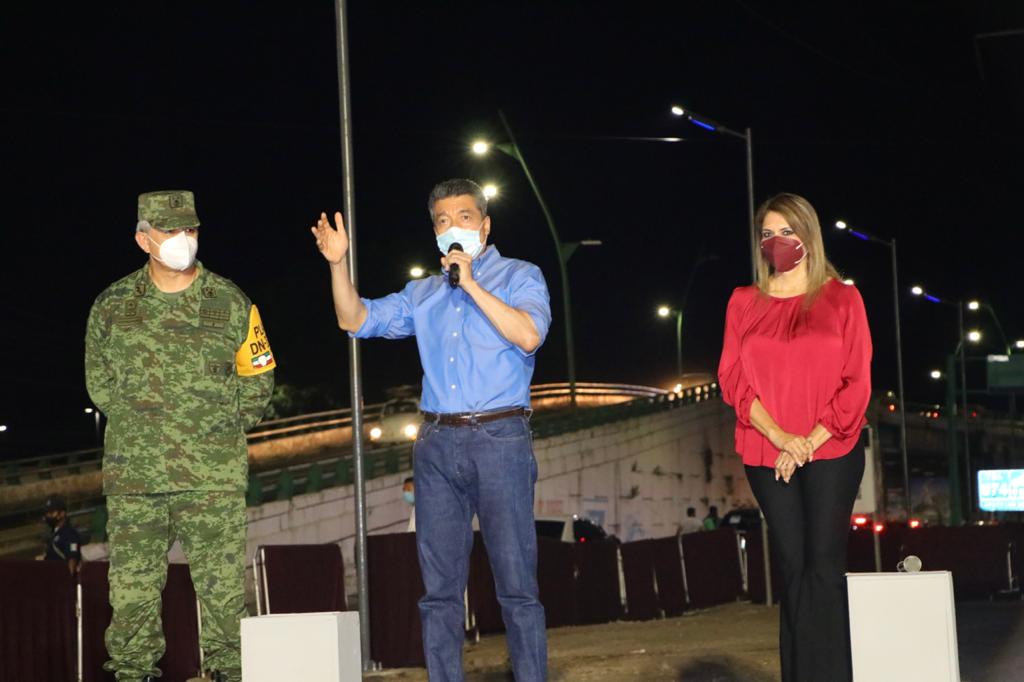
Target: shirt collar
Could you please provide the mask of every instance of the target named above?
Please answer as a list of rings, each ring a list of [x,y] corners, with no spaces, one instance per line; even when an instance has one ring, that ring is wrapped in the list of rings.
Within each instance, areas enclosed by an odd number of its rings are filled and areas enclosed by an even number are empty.
[[[484,266],[490,266],[495,261],[501,257],[496,246],[490,243],[485,249],[483,254],[474,260],[473,267],[474,274],[481,271]]]
[[[138,296],[142,297],[147,296],[155,296],[159,297],[163,293],[156,286],[149,274],[149,263],[147,262],[137,273],[134,286],[134,293]],[[207,281],[207,272],[201,261],[196,260],[195,264],[198,270],[197,276],[189,286],[185,289],[172,295],[180,295],[185,297],[200,291]]]

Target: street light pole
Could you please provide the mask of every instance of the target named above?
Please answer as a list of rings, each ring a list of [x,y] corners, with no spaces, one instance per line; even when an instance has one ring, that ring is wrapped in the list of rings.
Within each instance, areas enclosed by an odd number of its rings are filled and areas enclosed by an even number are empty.
[[[499,110],[498,114],[509,140],[508,144],[494,145],[498,149],[518,162],[539,204],[556,247],[562,288],[567,360],[567,370],[570,393],[570,403],[574,408],[577,403],[577,386],[571,306],[571,298],[567,266],[568,260],[580,243],[563,243],[558,234],[553,217],[525,160],[515,140],[514,134],[503,111]]]
[[[891,262],[895,341],[896,347],[898,403],[900,430],[900,448],[904,490],[905,490],[905,512],[908,523],[912,516],[912,498],[910,485],[905,404],[904,376],[902,352],[900,303],[896,238],[886,239],[880,238],[864,231],[849,229],[845,222],[837,221],[835,225],[839,229],[859,239],[883,246],[890,250]]]
[[[95,428],[95,442],[98,448],[101,444],[100,412],[96,407],[84,408],[84,413],[94,416],[93,417]]]
[[[931,302],[955,307],[957,311],[958,329],[958,342],[953,355],[959,354],[959,365],[962,421],[963,425],[964,443],[965,475],[967,510],[965,515],[969,518],[972,514],[973,508],[973,487],[971,477],[970,450],[969,435],[970,437],[969,418],[967,407],[966,361],[966,342],[968,338],[964,333],[963,315],[964,301],[948,301],[925,292],[921,286],[915,286],[911,290],[915,296],[920,296]],[[952,380],[952,372],[948,372],[950,380]],[[950,421],[951,429],[954,422]]]
[[[364,671],[374,669],[371,653],[367,544],[368,527],[363,452],[363,396],[359,339],[349,338],[349,348],[352,451],[354,476],[355,520],[355,553],[362,665]],[[347,256],[349,273],[353,286],[357,286],[356,229],[354,202],[354,164],[352,147],[351,84],[349,76],[349,49],[346,0],[335,0],[337,77],[338,81],[343,200],[349,243]]]
[[[744,132],[735,131],[697,113],[678,105],[673,105],[671,109],[672,114],[684,118],[691,123],[703,129],[731,136],[735,138],[744,140],[746,147],[746,162],[748,217],[748,225],[747,229],[750,245],[750,260],[752,280],[756,280],[758,251],[758,244],[754,234],[754,190],[753,165],[752,132],[750,127],[746,127]]]
[[[980,308],[984,308],[990,316],[995,325],[1005,350],[1007,356],[1013,355],[1013,347],[1006,335],[993,306],[988,303],[980,303],[977,301],[972,301],[968,303],[968,310],[977,310]],[[1011,419],[1015,419],[1016,413],[1016,392],[1010,392],[1009,397],[1009,411]],[[1024,348],[1024,342],[1017,341],[1017,349]]]
[[[960,379],[962,414],[964,437],[964,458],[966,493],[966,516],[968,520],[972,517],[973,505],[970,446],[969,437],[969,417],[967,405],[966,358],[966,347],[963,320],[963,302],[957,302],[960,358]]]

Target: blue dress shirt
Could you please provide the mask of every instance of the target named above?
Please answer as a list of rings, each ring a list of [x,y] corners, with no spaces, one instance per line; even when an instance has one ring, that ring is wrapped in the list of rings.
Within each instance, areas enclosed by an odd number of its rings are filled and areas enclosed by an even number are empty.
[[[380,337],[394,339],[416,336],[424,374],[420,407],[424,411],[439,413],[479,412],[530,405],[530,385],[535,363],[534,352],[527,353],[503,337],[464,290],[450,287],[446,274],[410,281],[402,291],[377,299],[362,299],[368,313],[365,322],[354,335],[358,338]],[[502,257],[495,246],[491,245],[473,261],[473,279],[485,290],[506,304],[530,314],[543,345],[550,325],[551,316],[548,290],[540,268],[528,262]]]

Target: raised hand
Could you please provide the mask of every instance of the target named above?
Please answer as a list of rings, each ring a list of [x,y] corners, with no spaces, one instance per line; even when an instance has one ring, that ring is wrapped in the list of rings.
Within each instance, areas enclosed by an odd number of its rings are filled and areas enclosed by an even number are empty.
[[[327,261],[332,264],[338,264],[344,259],[349,247],[349,241],[345,230],[342,216],[340,212],[335,212],[335,222],[336,228],[331,226],[326,214],[322,212],[316,225],[310,228],[315,238],[317,248]]]

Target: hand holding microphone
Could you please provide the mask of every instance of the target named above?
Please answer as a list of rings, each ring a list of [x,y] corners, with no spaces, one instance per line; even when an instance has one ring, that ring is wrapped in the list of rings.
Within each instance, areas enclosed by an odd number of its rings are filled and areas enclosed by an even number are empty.
[[[464,251],[461,243],[453,243],[449,248],[448,255],[441,259],[442,267],[448,270],[449,283],[452,288],[460,287],[465,290],[474,284],[473,269],[473,258]]]
[[[449,279],[449,283],[452,288],[458,287],[460,283],[460,265],[450,259],[448,261]],[[463,248],[459,242],[453,242],[448,250],[449,257],[454,251],[464,252]]]

